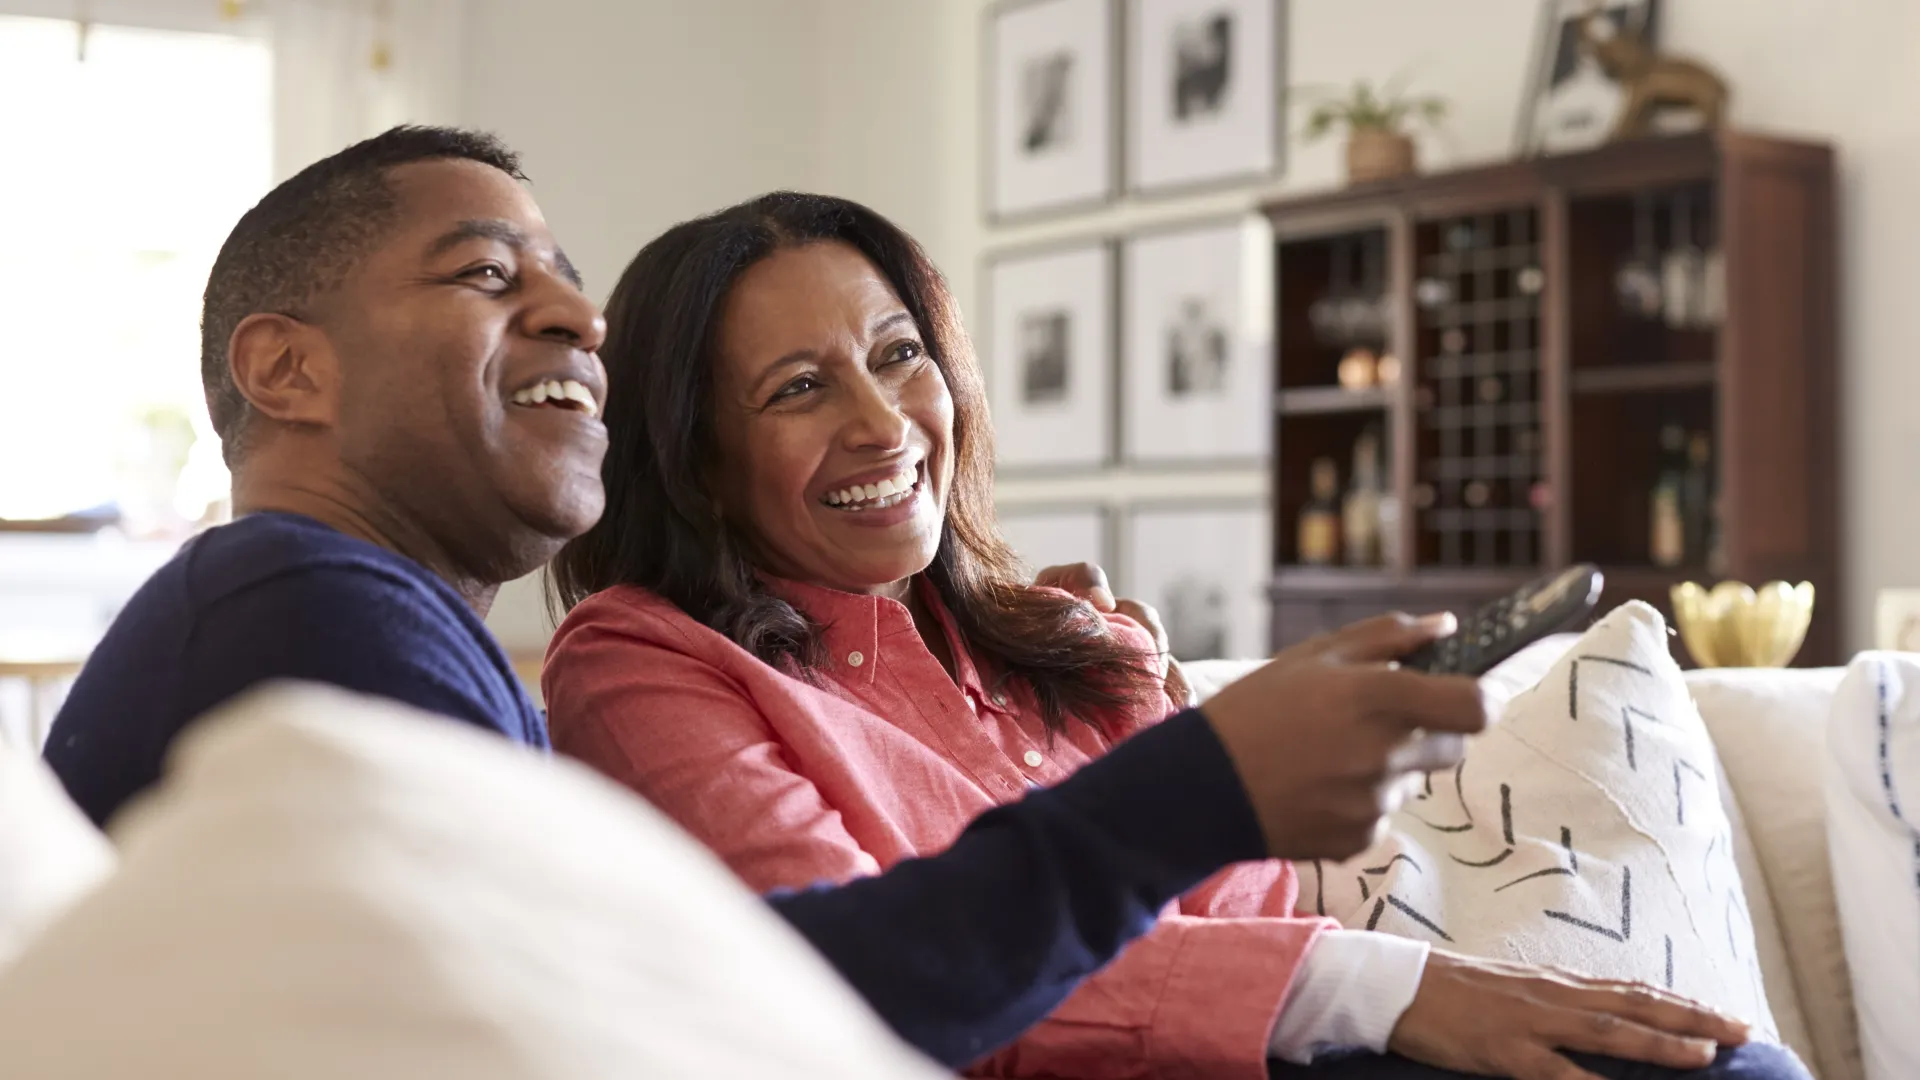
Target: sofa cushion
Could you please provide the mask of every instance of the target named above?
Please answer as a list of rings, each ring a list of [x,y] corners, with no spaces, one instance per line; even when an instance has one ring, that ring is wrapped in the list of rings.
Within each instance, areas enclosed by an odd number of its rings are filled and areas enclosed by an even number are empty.
[[[179,744],[162,787],[115,821],[122,869],[42,933],[0,977],[0,1074],[32,1078],[144,1076],[207,1080],[461,1077],[465,1080],[594,1080],[645,1076],[926,1077],[937,1073],[896,1039],[805,943],[708,853],[648,806],[581,766],[533,754],[465,726],[332,690],[278,687],[255,693],[196,726]]]
[[[1554,663],[1544,679],[1511,699],[1496,726],[1472,742],[1463,765],[1437,776],[1394,817],[1389,838],[1357,860],[1303,868],[1302,892],[1310,906],[1348,925],[1419,937],[1453,950],[1663,986],[1745,1019],[1763,1036],[1776,1037],[1720,792],[1713,745],[1668,651],[1666,625],[1656,610],[1631,601],[1603,617]]]
[[[1920,875],[1920,655],[1867,652],[1853,659],[1835,696],[1829,730],[1830,753],[1825,774],[1831,864],[1854,993],[1865,1074],[1870,1080],[1907,1080],[1920,1075]]]
[[[112,872],[114,857],[111,846],[77,808],[39,756],[0,741],[0,966],[4,966],[46,923]]]
[[[1797,1000],[1814,1048],[1807,1060],[1824,1080],[1855,1080],[1862,1075],[1852,991],[1827,853],[1826,813],[1820,770],[1810,765],[1826,758],[1826,729],[1834,695],[1843,673],[1840,669],[1709,669],[1687,672],[1687,684],[1714,739],[1728,781],[1737,795],[1764,882],[1750,882],[1749,896],[1763,892],[1772,899],[1789,962],[1791,987],[1780,986],[1773,968],[1765,969],[1776,998],[1789,989]]]

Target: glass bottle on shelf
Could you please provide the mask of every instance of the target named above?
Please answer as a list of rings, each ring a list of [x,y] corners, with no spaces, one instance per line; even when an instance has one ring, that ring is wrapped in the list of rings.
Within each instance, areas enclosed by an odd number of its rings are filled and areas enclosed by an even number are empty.
[[[1300,513],[1297,524],[1297,547],[1299,562],[1312,566],[1332,565],[1340,558],[1340,515],[1337,466],[1332,458],[1322,457],[1312,463],[1310,471],[1310,498]]]
[[[1714,504],[1712,453],[1710,436],[1704,431],[1694,431],[1688,438],[1682,493],[1682,508],[1686,551],[1691,559],[1712,561],[1712,554],[1717,544],[1713,535]]]
[[[1657,567],[1670,568],[1680,566],[1687,558],[1686,531],[1682,508],[1685,484],[1685,434],[1678,425],[1669,424],[1662,428],[1660,435],[1661,467],[1650,496],[1649,551],[1651,562]]]
[[[1341,535],[1347,564],[1362,567],[1379,565],[1381,558],[1381,506],[1380,439],[1377,426],[1369,426],[1355,442],[1349,485],[1342,507]]]

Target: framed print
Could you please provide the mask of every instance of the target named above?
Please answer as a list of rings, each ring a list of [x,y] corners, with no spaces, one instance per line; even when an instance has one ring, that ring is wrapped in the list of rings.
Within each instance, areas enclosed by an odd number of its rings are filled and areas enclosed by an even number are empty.
[[[1879,650],[1909,652],[1920,652],[1920,588],[1881,588],[1876,595],[1875,638],[1874,647]]]
[[[1248,217],[1137,235],[1124,242],[1122,257],[1122,428],[1126,460],[1139,462],[1219,462],[1262,459],[1269,451],[1272,419],[1272,234],[1264,218]]]
[[[1116,191],[1115,21],[1112,0],[1016,0],[990,9],[986,31],[987,207],[990,219],[1015,217],[1094,204],[1110,198]]]
[[[1113,438],[1112,375],[1114,366],[1113,249],[1104,241],[998,257],[988,264],[986,379],[999,465],[1011,469],[1093,467],[1110,461]]]
[[[1071,508],[1033,506],[1006,509],[998,515],[1002,535],[1031,571],[1037,571],[1049,566],[1086,562],[1107,566],[1107,514],[1098,506]]]
[[[1130,516],[1125,537],[1124,576],[1118,587],[1123,594],[1153,605],[1159,611],[1175,659],[1258,658],[1269,655],[1268,536],[1270,525],[1266,509],[1256,504],[1229,506],[1200,505],[1141,507]]]
[[[1581,46],[1583,29],[1589,11],[1597,7],[1605,15],[1596,25],[1602,34],[1618,33],[1624,29],[1637,34],[1650,46],[1656,43],[1658,0],[1546,0],[1541,10],[1539,32],[1516,137],[1519,156],[1563,153],[1595,147],[1606,141],[1624,105],[1624,95],[1618,83],[1602,69],[1597,59]]]
[[[1285,0],[1128,0],[1126,147],[1128,188],[1143,194],[1257,178],[1277,173],[1282,165],[1285,74]]]

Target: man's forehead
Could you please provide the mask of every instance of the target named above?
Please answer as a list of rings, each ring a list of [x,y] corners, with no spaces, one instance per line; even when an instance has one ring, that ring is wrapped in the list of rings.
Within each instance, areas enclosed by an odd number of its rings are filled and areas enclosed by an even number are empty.
[[[528,238],[551,244],[543,214],[526,189],[510,175],[480,162],[458,159],[409,163],[391,170],[387,181],[397,201],[399,231],[435,237],[464,221],[492,221],[510,224]]]

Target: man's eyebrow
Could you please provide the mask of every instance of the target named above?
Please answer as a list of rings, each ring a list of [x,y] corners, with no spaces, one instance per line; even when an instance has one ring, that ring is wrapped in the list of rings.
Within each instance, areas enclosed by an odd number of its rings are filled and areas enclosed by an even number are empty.
[[[512,223],[496,219],[471,219],[462,221],[433,241],[427,249],[426,254],[429,259],[440,256],[464,243],[476,239],[485,239],[497,241],[517,250],[526,248],[530,242],[526,233]]]
[[[584,284],[581,276],[574,265],[562,249],[555,248],[555,260],[558,271],[577,289],[583,289]]]
[[[533,246],[529,235],[513,223],[497,219],[469,219],[460,222],[429,245],[425,256],[430,259],[436,258],[471,240],[482,239],[497,241],[521,253]],[[584,287],[582,278],[564,252],[556,248],[554,254],[556,268],[576,288]]]

